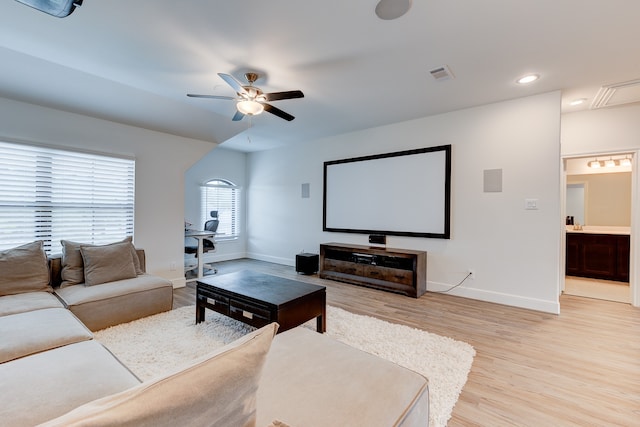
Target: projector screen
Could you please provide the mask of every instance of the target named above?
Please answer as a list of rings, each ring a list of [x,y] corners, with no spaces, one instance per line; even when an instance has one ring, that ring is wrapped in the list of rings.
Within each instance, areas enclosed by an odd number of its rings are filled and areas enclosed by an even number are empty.
[[[324,162],[323,231],[394,235],[450,239],[450,231],[451,145],[447,145],[354,158]]]

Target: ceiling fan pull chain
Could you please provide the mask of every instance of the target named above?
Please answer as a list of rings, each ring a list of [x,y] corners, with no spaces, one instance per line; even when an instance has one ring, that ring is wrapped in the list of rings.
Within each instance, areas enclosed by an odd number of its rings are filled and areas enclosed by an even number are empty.
[[[249,116],[248,120],[247,133],[247,140],[250,145],[251,141],[251,140],[249,132],[252,126],[252,116]]]

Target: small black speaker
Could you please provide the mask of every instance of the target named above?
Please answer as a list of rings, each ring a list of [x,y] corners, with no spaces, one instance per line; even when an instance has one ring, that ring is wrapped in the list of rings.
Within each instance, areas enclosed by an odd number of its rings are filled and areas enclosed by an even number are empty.
[[[316,273],[318,271],[319,263],[319,255],[310,253],[301,253],[296,255],[296,272],[306,274],[308,275]]]
[[[374,244],[386,244],[386,235],[374,234],[373,235],[369,235],[369,243]]]

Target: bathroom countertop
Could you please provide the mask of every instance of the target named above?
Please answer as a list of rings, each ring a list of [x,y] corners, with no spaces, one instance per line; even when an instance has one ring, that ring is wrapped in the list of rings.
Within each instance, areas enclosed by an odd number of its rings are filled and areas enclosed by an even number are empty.
[[[566,225],[566,232],[569,233],[597,234],[627,235],[630,235],[630,227],[614,226],[585,226],[580,230],[574,230],[572,225]]]

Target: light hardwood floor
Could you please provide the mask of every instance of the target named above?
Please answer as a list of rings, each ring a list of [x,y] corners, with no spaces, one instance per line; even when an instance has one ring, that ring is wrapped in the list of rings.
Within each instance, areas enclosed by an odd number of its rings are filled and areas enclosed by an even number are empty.
[[[369,315],[463,341],[473,345],[477,353],[467,382],[454,409],[449,426],[640,426],[640,310],[627,304],[563,295],[561,299],[561,312],[559,316],[441,294],[428,293],[417,299],[342,283],[296,274],[293,267],[246,259],[216,263],[219,274],[248,269],[327,286],[327,303],[355,313]],[[174,307],[194,304],[194,288],[190,285],[175,291]]]
[[[565,279],[565,286],[564,293],[568,295],[580,296],[618,302],[631,303],[631,294],[630,287],[628,282],[622,282],[567,276]]]

